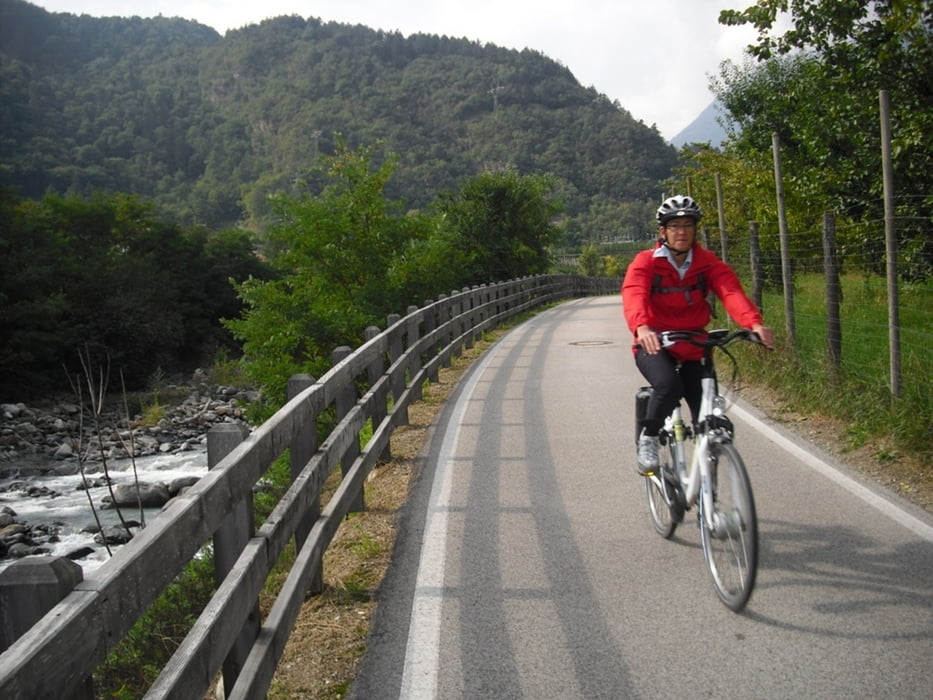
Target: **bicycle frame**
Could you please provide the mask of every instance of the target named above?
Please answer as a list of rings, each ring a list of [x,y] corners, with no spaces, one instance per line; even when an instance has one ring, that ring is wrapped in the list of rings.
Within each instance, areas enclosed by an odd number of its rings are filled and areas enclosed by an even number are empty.
[[[723,428],[713,427],[717,415],[723,415],[724,399],[718,393],[718,385],[714,368],[710,366],[709,376],[702,378],[702,392],[698,435],[694,433],[694,446],[688,468],[685,452],[685,441],[676,440],[673,426],[678,420],[682,420],[682,410],[679,404],[666,421],[663,429],[672,447],[671,451],[674,461],[671,467],[680,480],[684,496],[684,504],[688,509],[697,504],[699,498],[700,511],[706,519],[709,526],[714,528],[712,500],[712,489],[708,456],[710,440],[714,438],[725,441],[732,439]]]

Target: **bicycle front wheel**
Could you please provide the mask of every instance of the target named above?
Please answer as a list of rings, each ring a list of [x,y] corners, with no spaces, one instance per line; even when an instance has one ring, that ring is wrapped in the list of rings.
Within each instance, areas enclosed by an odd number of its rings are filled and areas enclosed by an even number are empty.
[[[645,477],[645,484],[648,508],[652,523],[657,533],[665,539],[670,539],[677,525],[677,521],[674,516],[673,507],[665,496],[665,490],[671,487],[664,483],[664,476],[659,473]]]
[[[645,484],[648,510],[655,530],[661,537],[668,539],[672,536],[678,524],[682,522],[684,509],[682,503],[683,496],[670,473],[674,460],[673,449],[662,456],[662,463],[669,457],[670,461],[661,465],[655,474],[645,477]]]
[[[758,561],[758,535],[757,518],[751,486],[744,463],[734,445],[727,443],[710,446],[710,464],[714,503],[712,517],[701,511],[699,515],[702,547],[708,570],[719,598],[730,609],[738,611],[745,607],[752,592],[756,578]]]

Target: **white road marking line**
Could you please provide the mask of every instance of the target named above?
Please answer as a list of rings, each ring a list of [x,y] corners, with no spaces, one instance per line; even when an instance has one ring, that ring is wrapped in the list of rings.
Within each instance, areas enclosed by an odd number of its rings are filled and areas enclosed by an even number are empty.
[[[871,490],[807,451],[759,419],[753,416],[737,405],[733,405],[730,410],[733,414],[739,414],[744,421],[754,425],[759,432],[779,445],[785,450],[812,468],[833,481],[892,519],[926,540],[933,542],[933,527],[880,496]]]
[[[491,349],[471,376],[455,406],[441,445],[428,505],[411,615],[400,694],[401,699],[428,700],[436,698],[439,660],[439,644],[445,570],[447,526],[452,477],[452,465],[460,434],[460,426],[479,380],[483,377],[486,367],[496,355],[501,344]]]

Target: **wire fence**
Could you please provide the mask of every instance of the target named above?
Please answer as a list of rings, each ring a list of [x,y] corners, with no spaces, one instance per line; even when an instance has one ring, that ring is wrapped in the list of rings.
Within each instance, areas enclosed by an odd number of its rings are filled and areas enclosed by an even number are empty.
[[[930,212],[922,209],[931,196],[911,196],[898,199],[898,214],[890,219],[896,245],[895,284],[889,285],[885,218],[854,223],[830,213],[815,227],[790,229],[782,250],[779,222],[759,221],[728,229],[724,238],[717,227],[704,227],[704,243],[734,267],[778,336],[785,356],[781,371],[793,370],[796,384],[821,384],[809,387],[811,401],[820,400],[837,413],[862,410],[859,405],[872,400],[886,410],[901,408],[894,421],[912,424],[891,429],[911,434],[908,444],[933,438],[933,399],[929,379],[933,370],[933,241]],[[784,264],[790,272],[790,281],[785,280]]]
[[[834,281],[827,277],[827,267],[837,270],[840,288],[838,297],[842,336],[841,370],[853,372],[873,372],[888,365],[889,333],[893,328],[901,337],[904,365],[917,363],[929,370],[933,361],[933,241],[917,236],[918,224],[929,223],[929,219],[905,216],[893,218],[898,240],[906,243],[898,248],[897,315],[891,319],[886,276],[884,220],[855,224],[835,225],[835,245],[827,249],[825,226],[788,233],[792,285],[789,291],[793,298],[794,322],[798,351],[812,351],[814,331],[824,331],[816,343],[824,350],[829,344],[827,330],[832,311],[827,304],[832,296],[826,292]],[[753,235],[730,231],[727,258],[752,288],[757,277],[763,292],[762,305],[776,327],[788,331],[784,305],[774,301],[784,297],[781,250],[778,244],[777,222],[758,222],[758,261],[753,258]]]

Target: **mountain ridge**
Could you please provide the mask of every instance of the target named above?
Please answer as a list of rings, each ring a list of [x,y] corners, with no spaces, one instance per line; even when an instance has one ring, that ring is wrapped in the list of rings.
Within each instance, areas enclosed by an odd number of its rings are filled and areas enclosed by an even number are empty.
[[[36,199],[48,191],[88,196],[95,191],[130,191],[153,199],[163,211],[181,222],[199,222],[212,227],[244,224],[260,229],[267,218],[270,193],[297,194],[320,185],[318,157],[332,152],[337,134],[352,146],[383,143],[386,151],[398,154],[397,172],[387,191],[416,209],[428,205],[438,193],[484,170],[509,168],[525,174],[546,174],[554,178],[577,235],[611,236],[622,226],[644,226],[646,208],[677,161],[676,150],[658,133],[592,87],[582,87],[568,68],[539,52],[424,34],[409,35],[294,16],[276,17],[220,35],[209,27],[178,18],[95,18],[47,11],[21,0],[0,0],[0,159],[0,182]]]
[[[722,106],[717,100],[713,100],[695,119],[671,139],[671,144],[678,148],[691,143],[708,143],[715,148],[719,148],[727,137],[726,131],[721,125],[718,120],[722,112]]]

